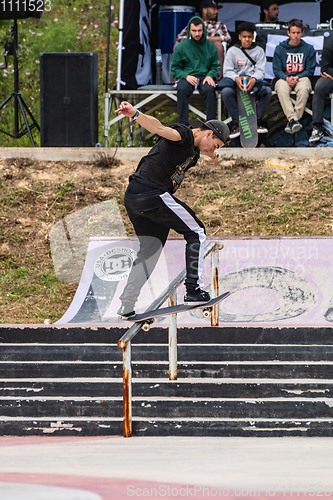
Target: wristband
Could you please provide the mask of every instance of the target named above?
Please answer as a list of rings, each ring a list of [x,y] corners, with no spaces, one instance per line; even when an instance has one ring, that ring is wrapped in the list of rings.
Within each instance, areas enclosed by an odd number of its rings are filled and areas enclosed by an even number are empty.
[[[133,115],[131,119],[133,120],[137,120],[135,119],[137,118],[139,114],[139,110],[136,110],[135,114]]]

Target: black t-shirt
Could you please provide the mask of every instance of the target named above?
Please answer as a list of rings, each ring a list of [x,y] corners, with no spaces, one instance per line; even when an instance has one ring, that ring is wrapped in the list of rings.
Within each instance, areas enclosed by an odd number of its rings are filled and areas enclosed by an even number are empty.
[[[200,156],[200,152],[198,147],[194,146],[194,139],[193,134],[190,128],[181,124],[177,124],[171,127],[175,129],[181,134],[181,140],[177,141],[172,141],[164,138],[160,138],[147,155],[141,159],[135,173],[130,176],[130,180],[134,179],[141,183],[162,191],[166,191],[173,193],[178,189],[185,175],[185,172],[196,164]]]

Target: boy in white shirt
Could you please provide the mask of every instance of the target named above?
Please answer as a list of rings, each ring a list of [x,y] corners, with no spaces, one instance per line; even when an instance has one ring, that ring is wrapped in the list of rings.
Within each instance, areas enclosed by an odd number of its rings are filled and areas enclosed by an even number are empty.
[[[221,92],[223,101],[232,119],[232,125],[230,137],[232,139],[240,136],[238,120],[237,87],[243,90],[243,77],[247,75],[248,81],[246,87],[246,91],[255,93],[257,101],[257,107],[258,133],[266,133],[269,131],[262,125],[262,119],[266,109],[270,101],[272,92],[268,82],[264,81],[266,61],[264,50],[253,42],[255,29],[255,24],[248,22],[239,24],[238,31],[239,42],[230,48],[226,54],[223,72],[224,76],[217,86],[222,88]]]

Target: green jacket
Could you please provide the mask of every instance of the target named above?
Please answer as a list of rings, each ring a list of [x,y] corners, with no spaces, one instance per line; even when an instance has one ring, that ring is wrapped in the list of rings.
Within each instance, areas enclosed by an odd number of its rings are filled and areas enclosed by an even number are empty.
[[[196,15],[195,17],[191,18],[187,27],[187,39],[179,43],[175,48],[172,59],[171,69],[172,77],[177,80],[186,79],[187,75],[200,76],[204,77],[209,76],[215,80],[220,76],[221,65],[218,52],[214,44],[207,39],[207,32],[206,27],[203,21],[202,22],[204,29],[203,37],[200,42],[194,41],[190,36],[190,23],[195,18],[202,19]]]

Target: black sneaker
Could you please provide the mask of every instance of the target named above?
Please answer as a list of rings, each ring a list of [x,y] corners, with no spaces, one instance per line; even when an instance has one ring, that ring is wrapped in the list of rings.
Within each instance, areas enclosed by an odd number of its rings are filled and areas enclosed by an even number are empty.
[[[210,301],[211,299],[210,294],[207,292],[199,288],[199,289],[189,292],[187,291],[185,296],[184,299],[184,304],[189,305],[198,305],[203,304]]]
[[[309,142],[316,142],[320,140],[324,135],[324,132],[321,130],[323,129],[313,128],[312,131],[311,135],[309,139]]]
[[[299,131],[303,128],[302,124],[297,120],[292,120],[291,119],[290,124],[292,131],[293,134]]]
[[[135,312],[133,306],[125,304],[123,304],[118,310],[117,312],[118,318],[122,319],[127,320],[134,316],[135,316]]]
[[[239,126],[235,124],[232,127],[229,137],[231,139],[232,139],[236,138],[240,136]]]

